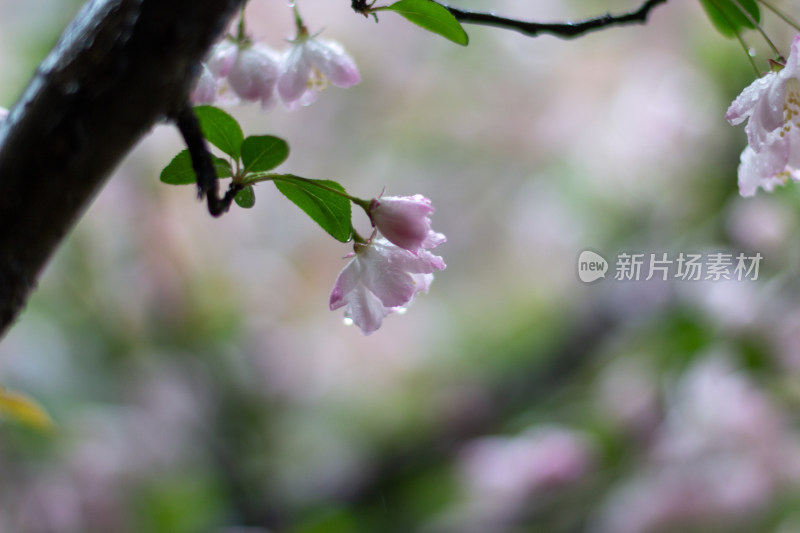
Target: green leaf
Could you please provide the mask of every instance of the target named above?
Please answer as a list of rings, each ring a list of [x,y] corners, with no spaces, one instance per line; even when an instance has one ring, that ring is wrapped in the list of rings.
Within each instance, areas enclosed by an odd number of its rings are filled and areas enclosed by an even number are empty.
[[[211,156],[218,178],[233,177],[233,172],[231,166],[228,160],[212,155]]]
[[[399,14],[411,22],[440,35],[460,45],[466,46],[468,42],[468,35],[454,15],[441,5],[429,0],[401,0],[381,9],[393,11]]]
[[[703,7],[713,26],[724,36],[728,38],[734,38],[743,28],[754,29],[756,26],[741,9],[744,9],[757,24],[760,20],[760,10],[756,0],[699,0]]]
[[[324,229],[336,239],[342,242],[346,242],[350,240],[352,234],[350,201],[346,198],[326,189],[331,189],[345,193],[345,189],[338,183],[328,180],[313,180],[290,175],[283,175],[274,177],[274,183],[281,193],[298,206]]]
[[[160,175],[160,180],[165,183],[173,185],[187,184],[196,183],[196,175],[192,166],[190,154],[188,150],[184,149],[175,156],[172,160],[162,171]]]
[[[196,184],[196,175],[193,168],[189,151],[185,149],[177,154],[173,159],[162,171],[160,176],[160,180],[165,183],[173,185]],[[218,178],[227,177],[231,177],[233,173],[230,165],[228,161],[222,158],[211,155]]]
[[[241,150],[242,160],[244,164],[245,173],[269,171],[278,166],[287,159],[289,152],[288,144],[283,140],[277,137],[267,135],[265,136],[252,136],[245,139],[241,145]]]
[[[236,160],[240,159],[241,147],[244,137],[241,128],[235,119],[220,109],[212,106],[197,106],[194,110],[198,118],[204,137],[212,144]]]
[[[236,194],[234,200],[240,207],[248,209],[253,207],[255,204],[255,198],[254,191],[252,186],[247,186]]]

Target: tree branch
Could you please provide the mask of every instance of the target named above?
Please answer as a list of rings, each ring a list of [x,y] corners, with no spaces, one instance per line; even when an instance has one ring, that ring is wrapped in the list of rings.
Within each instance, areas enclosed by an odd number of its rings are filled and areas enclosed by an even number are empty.
[[[382,499],[402,498],[411,480],[419,477],[422,473],[454,464],[462,447],[472,439],[507,432],[509,420],[525,420],[534,407],[551,398],[592,365],[596,365],[603,345],[634,321],[656,320],[669,307],[676,303],[671,299],[651,303],[634,293],[628,295],[631,301],[648,302],[641,305],[618,305],[607,300],[607,295],[598,294],[582,303],[580,310],[571,320],[569,329],[549,348],[542,348],[540,335],[531,334],[527,342],[524,334],[515,338],[514,349],[526,354],[537,353],[537,357],[527,357],[527,363],[515,367],[513,373],[500,380],[486,380],[482,404],[487,407],[476,410],[468,407],[434,416],[427,430],[423,429],[405,439],[392,441],[360,481],[360,485],[352,487],[350,494],[342,494],[342,500],[352,509],[360,510],[385,507]],[[392,523],[381,529],[382,533],[398,533],[415,529],[413,525]],[[397,514],[388,516],[396,519]]]
[[[608,13],[601,16],[577,22],[555,23],[542,23],[522,21],[499,16],[489,13],[474,12],[453,7],[443,4],[460,22],[492,26],[514,30],[531,37],[546,33],[568,39],[575,38],[587,33],[614,26],[633,24],[645,24],[651,10],[658,5],[664,3],[668,0],[646,0],[637,10],[621,15],[612,15]]]
[[[42,268],[114,168],[142,136],[158,122],[176,114],[181,109],[198,69],[198,64],[244,0],[88,0],[41,66],[6,120],[0,123],[0,336],[4,333],[23,307]]]

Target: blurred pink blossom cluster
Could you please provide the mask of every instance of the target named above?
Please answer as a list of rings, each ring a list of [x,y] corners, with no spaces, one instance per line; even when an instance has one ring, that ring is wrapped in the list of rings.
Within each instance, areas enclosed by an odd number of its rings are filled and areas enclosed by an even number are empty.
[[[513,437],[487,437],[472,441],[461,452],[461,471],[466,485],[472,490],[487,496],[492,495],[501,499],[525,497],[536,491],[550,489],[578,480],[587,472],[592,462],[592,449],[587,439],[578,432],[558,426],[540,426]]]
[[[368,213],[376,231],[366,243],[356,243],[351,262],[340,272],[330,297],[330,310],[345,307],[345,317],[360,327],[364,334],[370,334],[381,326],[383,318],[391,313],[404,311],[419,292],[427,292],[436,270],[442,270],[447,267],[441,257],[432,254],[427,250],[447,241],[443,234],[432,231],[430,217],[434,210],[429,199],[419,195],[408,197],[384,197],[370,201]]]
[[[302,31],[285,52],[280,53],[262,43],[238,42],[226,39],[216,45],[201,68],[201,72],[191,95],[192,101],[197,104],[213,104],[233,105],[242,102],[260,102],[264,110],[279,100],[289,109],[311,104],[329,83],[339,87],[347,88],[359,83],[360,77],[356,64],[339,43],[333,41],[318,39]]]
[[[532,497],[567,487],[580,481],[591,471],[595,461],[594,447],[588,437],[582,433],[562,426],[544,425],[534,427],[516,436],[495,436],[479,438],[466,444],[459,453],[459,472],[468,496],[466,509],[459,513],[470,521],[470,526],[460,525],[458,530],[479,531],[506,531],[505,526],[529,505]]]
[[[716,356],[700,362],[690,369],[668,399],[666,420],[655,434],[646,464],[637,475],[625,482],[612,493],[599,514],[594,531],[601,533],[644,533],[682,530],[689,528],[724,530],[725,526],[748,519],[767,507],[779,492],[800,482],[800,446],[779,411],[765,394],[745,375],[736,371],[724,357]]]
[[[790,179],[800,182],[800,34],[793,41],[788,59],[779,71],[769,72],[746,87],[730,106],[725,117],[731,124],[736,125],[748,120],[745,130],[748,138],[748,145],[742,153],[738,174],[739,189],[742,196],[753,196],[759,187],[769,191]]]

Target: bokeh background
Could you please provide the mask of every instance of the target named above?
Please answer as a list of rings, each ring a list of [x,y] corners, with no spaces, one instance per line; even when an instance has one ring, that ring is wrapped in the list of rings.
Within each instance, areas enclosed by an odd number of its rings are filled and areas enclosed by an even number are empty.
[[[329,291],[350,249],[330,238],[268,183],[256,187],[257,206],[212,220],[191,187],[169,187],[157,181],[161,169],[182,146],[174,128],[157,126],[126,159],[48,266],[25,313],[0,344],[0,384],[39,400],[58,427],[48,434],[6,418],[0,421],[0,533],[152,532],[156,533],[535,532],[643,533],[660,532],[800,532],[800,314],[799,251],[800,190],[793,185],[746,200],[738,196],[735,172],[746,135],[723,120],[726,107],[755,76],[739,46],[714,32],[697,2],[671,1],[653,11],[648,25],[611,29],[569,41],[469,26],[470,46],[463,49],[387,13],[376,23],[353,14],[346,0],[303,0],[299,5],[309,27],[343,43],[360,67],[363,83],[349,90],[330,88],[312,106],[293,112],[249,106],[229,109],[249,134],[274,134],[289,140],[292,152],[281,171],[339,181],[356,196],[425,194],[435,202],[434,228],[449,238],[438,250],[449,266],[403,316],[388,316],[381,330],[367,338],[327,308]],[[617,281],[579,282],[577,255],[589,247],[613,262],[616,253],[762,253],[758,281]],[[81,4],[78,0],[0,0],[0,105],[12,105],[32,73]],[[462,1],[457,5],[540,21],[571,20],[638,7],[636,0]],[[291,12],[284,0],[251,0],[248,23],[254,36],[280,49],[293,32]],[[765,11],[765,29],[786,54],[793,34],[791,28]],[[767,50],[756,33],[747,36],[764,71]],[[798,4],[785,0],[783,8],[800,19]],[[356,216],[364,234],[369,222]]]

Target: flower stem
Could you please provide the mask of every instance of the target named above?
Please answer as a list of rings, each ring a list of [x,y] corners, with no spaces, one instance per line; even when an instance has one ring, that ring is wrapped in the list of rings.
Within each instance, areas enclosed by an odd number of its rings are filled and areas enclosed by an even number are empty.
[[[258,172],[247,175],[242,181],[242,185],[245,186],[265,181],[283,181],[287,182],[300,181],[304,183],[342,197],[346,199],[368,211],[369,207],[371,201],[352,196],[342,191],[323,184],[318,180],[311,179],[298,176],[291,174],[276,174],[265,172]]]
[[[730,28],[734,31],[734,35],[741,46],[757,77],[762,76],[746,44],[741,36],[740,32],[732,22],[725,14],[725,13],[714,0],[708,0],[719,12],[722,17],[727,23]],[[737,1],[737,4],[741,10],[746,12]]]
[[[738,0],[731,0],[734,2],[741,12],[763,37],[776,56],[781,56],[780,52],[770,38],[766,34],[762,27],[748,11],[744,7]]]
[[[790,17],[784,12],[780,10],[771,2],[764,0],[757,0],[768,9],[771,11],[785,22],[800,32],[800,23],[794,20]]]
[[[741,35],[739,31],[735,31],[735,36],[737,40],[741,46],[751,65],[757,77],[761,77],[762,73],[759,71],[758,67],[753,58],[750,54],[749,50]]]
[[[356,228],[352,228],[352,235],[354,243],[361,244],[365,244],[369,241],[368,240],[361,236],[355,229]]]
[[[246,3],[242,3],[237,29],[237,35],[236,39],[238,43],[243,43],[246,39],[245,16],[245,9]]]
[[[295,16],[295,20],[297,31],[297,38],[301,37],[308,34],[308,31],[299,12],[298,6],[296,1],[292,1],[291,4]]]

